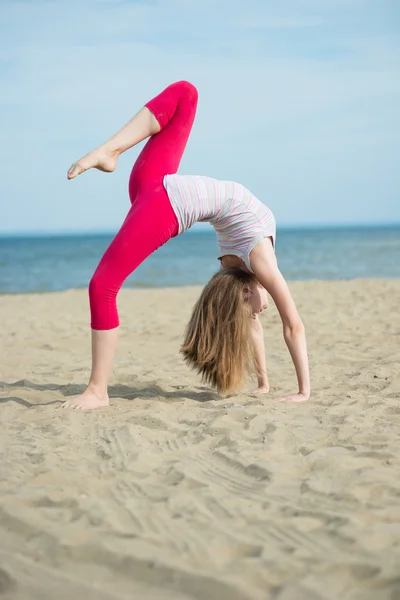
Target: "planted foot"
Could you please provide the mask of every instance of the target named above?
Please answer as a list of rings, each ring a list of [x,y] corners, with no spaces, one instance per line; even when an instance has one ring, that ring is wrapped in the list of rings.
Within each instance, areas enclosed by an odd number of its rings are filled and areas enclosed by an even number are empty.
[[[84,393],[79,396],[75,398],[68,400],[61,405],[61,408],[69,408],[81,410],[91,410],[105,407],[109,405],[109,399],[108,394],[102,395],[98,395],[91,390],[87,389]]]
[[[95,168],[104,172],[111,172],[115,170],[117,162],[118,154],[116,151],[106,151],[103,147],[99,147],[71,165],[66,177],[70,180],[76,177],[86,171],[92,168]]]

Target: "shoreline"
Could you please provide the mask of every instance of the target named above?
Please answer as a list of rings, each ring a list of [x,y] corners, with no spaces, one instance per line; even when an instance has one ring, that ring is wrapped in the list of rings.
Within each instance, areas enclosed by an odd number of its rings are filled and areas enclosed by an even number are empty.
[[[321,279],[285,279],[289,285],[296,285],[303,284],[307,285],[323,283],[329,284],[355,282],[400,282],[400,277],[353,277],[355,278]],[[206,282],[202,285],[188,285],[166,286],[140,287],[123,285],[119,293],[134,292],[140,291],[147,292],[151,292],[159,290],[174,290],[178,289],[187,290],[201,290],[208,283]],[[72,292],[87,292],[88,286],[84,287],[72,287],[59,290],[42,290],[22,292],[4,291],[0,291],[0,297],[7,296],[23,296],[32,295],[32,296],[49,294],[50,295]]]

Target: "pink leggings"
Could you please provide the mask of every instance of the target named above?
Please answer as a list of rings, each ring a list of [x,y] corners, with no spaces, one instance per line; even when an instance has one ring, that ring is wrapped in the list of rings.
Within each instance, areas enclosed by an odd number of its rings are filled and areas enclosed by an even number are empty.
[[[163,179],[166,174],[172,174],[177,172],[195,118],[198,96],[196,88],[187,81],[180,81],[172,84],[145,105],[152,112],[159,122],[161,130],[149,139],[136,161],[131,172],[129,184],[129,194],[132,205],[120,229],[103,256],[89,284],[89,293],[91,316],[91,328],[98,330],[106,330],[118,327],[119,323],[116,301],[117,294],[126,278],[152,253],[170,239],[178,234],[178,222],[163,184]]]

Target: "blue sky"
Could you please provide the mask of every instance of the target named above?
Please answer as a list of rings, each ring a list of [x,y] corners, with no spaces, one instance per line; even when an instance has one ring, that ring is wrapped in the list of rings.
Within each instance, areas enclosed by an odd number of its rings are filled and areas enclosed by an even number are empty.
[[[152,96],[174,80],[189,79],[199,88],[199,113],[179,172],[240,181],[275,212],[279,226],[312,224],[400,222],[400,74],[400,3],[396,0],[157,0],[139,2],[134,0],[0,1],[0,129],[1,133],[0,226],[1,233],[117,230],[129,207],[127,185],[130,169],[140,149],[136,148],[123,155],[113,175],[93,171],[67,183],[66,172],[72,162],[113,134]]]

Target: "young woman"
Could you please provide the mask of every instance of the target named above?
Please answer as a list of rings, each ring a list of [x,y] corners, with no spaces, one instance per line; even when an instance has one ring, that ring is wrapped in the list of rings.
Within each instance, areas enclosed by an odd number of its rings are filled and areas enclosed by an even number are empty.
[[[190,82],[180,81],[172,84],[150,101],[111,139],[72,165],[68,172],[68,179],[72,179],[92,167],[112,173],[120,154],[150,136],[132,169],[129,184],[131,207],[121,228],[102,258],[89,284],[92,338],[92,371],[87,389],[79,397],[66,401],[62,406],[83,409],[93,409],[109,405],[108,384],[117,343],[119,322],[116,303],[116,296],[124,281],[149,255],[171,238],[183,232],[199,221],[210,221],[217,232],[222,270],[213,277],[198,301],[188,327],[182,351],[188,363],[199,370],[205,378],[222,392],[231,391],[238,387],[246,371],[255,363],[258,379],[257,392],[269,392],[262,327],[257,315],[267,306],[267,292],[272,296],[282,319],[284,336],[295,366],[298,382],[298,392],[281,399],[289,401],[304,401],[310,397],[310,386],[305,331],[289,290],[278,268],[274,252],[275,236],[275,221],[271,211],[240,184],[198,176],[176,175],[194,121],[198,98],[197,90]]]

